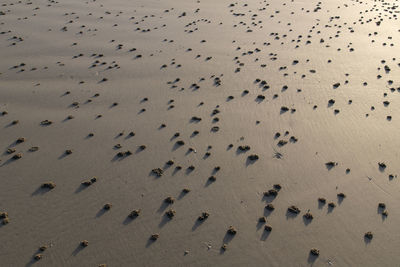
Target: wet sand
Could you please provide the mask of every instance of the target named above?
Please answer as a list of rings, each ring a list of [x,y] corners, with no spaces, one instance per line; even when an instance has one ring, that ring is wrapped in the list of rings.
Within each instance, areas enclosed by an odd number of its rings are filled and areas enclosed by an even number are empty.
[[[399,9],[396,1],[251,1],[237,2],[204,0],[198,1],[103,1],[6,1],[0,4],[0,146],[3,150],[0,155],[0,266],[130,266],[396,266],[400,259],[399,210],[398,153],[400,121],[399,44]]]

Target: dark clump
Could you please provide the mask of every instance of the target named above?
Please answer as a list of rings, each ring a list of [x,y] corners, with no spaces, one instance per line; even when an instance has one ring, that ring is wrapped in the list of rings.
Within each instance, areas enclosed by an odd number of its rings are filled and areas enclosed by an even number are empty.
[[[241,151],[245,152],[250,150],[250,146],[246,145],[241,145],[243,146],[239,146],[238,149],[240,151]]]
[[[86,240],[82,240],[84,241],[81,241],[80,245],[83,247],[87,247],[89,243],[90,242]]]
[[[83,180],[82,185],[89,186],[96,182],[97,182],[97,178],[95,177],[94,177],[89,180],[84,181]]]
[[[199,222],[200,221],[206,220],[209,216],[209,213],[207,212],[202,212],[202,213],[198,218]]]
[[[328,206],[331,208],[335,208],[336,206],[336,204],[332,202],[328,203]]]
[[[383,170],[387,167],[385,163],[381,162],[379,162],[378,165],[381,170]]]
[[[371,240],[373,237],[373,233],[371,231],[367,231],[369,232],[366,232],[364,236],[366,237],[364,238],[367,238]]]
[[[219,131],[219,127],[217,126],[215,126],[211,128],[211,131],[214,132],[218,132]]]
[[[327,168],[332,168],[338,165],[338,163],[331,161],[326,163],[325,164]]]
[[[120,158],[131,155],[132,153],[132,152],[128,150],[129,151],[119,152],[118,152],[116,156]]]
[[[259,156],[255,154],[251,155],[249,155],[248,158],[249,160],[254,161],[259,159]]]
[[[199,117],[194,116],[190,119],[193,121],[200,121],[203,120]]]
[[[217,178],[215,176],[211,176],[207,179],[211,182],[215,182]]]
[[[237,232],[237,230],[232,226],[230,226],[227,231],[227,233],[231,235],[235,235]]]
[[[264,228],[265,231],[270,232],[272,231],[272,227],[269,225],[265,225]]]
[[[379,203],[378,206],[379,208],[384,209],[386,208],[386,204],[384,203]]]
[[[175,198],[170,196],[168,197],[164,200],[164,201],[169,204],[173,204],[175,202]]]
[[[284,106],[281,107],[281,112],[286,112],[290,109],[288,107]]]
[[[46,126],[51,125],[53,122],[49,120],[45,120],[41,122],[41,125]]]
[[[133,219],[134,218],[138,217],[140,215],[141,209],[136,209],[132,211],[128,216]]]
[[[265,218],[267,217],[264,216],[260,217],[258,221],[261,223],[265,223],[267,219]]]
[[[16,140],[16,144],[19,144],[24,142],[27,140],[23,137],[21,137]]]
[[[43,255],[41,254],[36,254],[34,257],[35,260],[37,261],[41,260]]]
[[[181,140],[179,140],[175,143],[178,145],[180,145],[180,146],[185,144],[185,142]]]
[[[157,233],[153,234],[152,234],[150,238],[150,239],[154,241],[158,239],[159,238],[159,234]]]
[[[271,203],[270,203],[266,205],[265,208],[270,211],[273,211],[275,208],[273,204]]]
[[[288,142],[285,140],[280,140],[277,145],[279,146],[283,146],[287,144]]]
[[[315,256],[319,256],[319,252],[320,253],[318,249],[314,248],[313,247],[310,251],[310,254]]]
[[[154,174],[159,177],[161,177],[163,174],[163,170],[160,168],[155,168],[157,169],[153,169],[152,172]]]
[[[344,198],[347,196],[343,193],[339,193],[336,195],[340,198]]]
[[[39,147],[35,146],[28,149],[30,150],[27,151],[34,152],[35,152],[39,150]]]
[[[43,183],[41,187],[44,188],[49,189],[53,189],[57,186],[56,185],[55,183],[50,181],[50,182]]]
[[[297,214],[300,213],[300,209],[293,205],[289,207],[288,210],[289,212]]]
[[[304,218],[310,220],[314,219],[313,218],[313,217],[312,213],[308,211],[308,212],[304,214]]]
[[[15,152],[17,150],[14,148],[8,148],[6,152],[9,154],[11,154]]]
[[[106,203],[103,207],[104,210],[110,210],[112,206],[112,204],[110,203]]]
[[[8,213],[6,212],[0,212],[0,219],[2,219],[1,223],[4,225],[8,224],[10,220],[9,221]]]
[[[274,197],[278,195],[278,191],[274,189],[271,189],[269,190],[265,192],[264,191],[264,196],[274,196]]]
[[[167,217],[169,217],[171,219],[175,216],[176,212],[175,210],[171,209],[169,210],[165,213]]]
[[[18,153],[14,155],[13,155],[12,159],[16,160],[22,158],[22,153]]]

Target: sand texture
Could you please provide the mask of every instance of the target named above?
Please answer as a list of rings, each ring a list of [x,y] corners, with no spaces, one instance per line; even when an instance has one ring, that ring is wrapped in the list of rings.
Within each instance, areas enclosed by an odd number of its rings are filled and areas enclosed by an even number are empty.
[[[400,153],[400,44],[399,1],[325,0],[321,1],[283,0],[252,0],[242,1],[210,0],[57,0],[3,0],[0,4],[0,197],[0,267],[40,266],[400,266],[400,187],[398,178]]]

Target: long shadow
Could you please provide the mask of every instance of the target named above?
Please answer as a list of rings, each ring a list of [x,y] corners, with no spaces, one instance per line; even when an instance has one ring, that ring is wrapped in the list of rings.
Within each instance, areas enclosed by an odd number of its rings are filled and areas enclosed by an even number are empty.
[[[327,212],[328,214],[332,212],[333,211],[335,207],[329,206],[328,204],[328,208]]]
[[[82,191],[88,188],[89,186],[83,184],[79,184],[81,185],[76,189],[74,193],[76,194],[81,192]]]
[[[305,226],[306,226],[310,224],[312,220],[310,219],[308,219],[303,216],[303,222]]]
[[[124,220],[123,223],[123,225],[127,225],[131,223],[138,218],[138,216],[134,217],[127,216]]]
[[[272,210],[270,210],[266,208],[264,208],[264,216],[267,217],[274,211]]]
[[[312,266],[318,257],[319,256],[314,255],[310,253],[309,254],[307,261],[311,266]]]
[[[174,175],[180,171],[181,169],[182,168],[175,167],[173,172],[172,175]]]
[[[289,211],[288,209],[286,212],[286,217],[287,221],[289,219],[293,219],[297,217],[298,215],[298,213],[294,213]]]
[[[189,193],[187,192],[181,191],[177,199],[180,200]]]
[[[57,158],[60,160],[68,156],[69,155],[65,152],[64,152]]]
[[[43,252],[39,250],[41,249],[39,249],[34,253],[33,254],[31,257],[31,259],[25,266],[25,267],[29,267],[33,265],[38,262],[34,257],[38,254]]]
[[[208,178],[204,186],[204,187],[208,187],[209,186],[215,182],[216,182],[216,181],[209,178],[209,180]]]
[[[157,213],[163,213],[170,204],[165,202],[164,200],[157,211]]]
[[[101,208],[97,213],[95,217],[98,218],[102,217],[102,216],[108,211],[103,208]]]
[[[234,236],[235,235],[230,234],[227,232],[224,237],[223,240],[222,244],[223,243],[224,244],[228,244],[233,240]],[[226,250],[222,248],[222,247],[221,245],[220,254],[223,254],[225,251]]]
[[[266,241],[269,236],[271,233],[271,231],[266,231],[264,230],[260,238],[261,241]]]
[[[205,222],[205,220],[201,220],[197,219],[196,220],[193,226],[192,227],[192,231],[194,231],[199,227]]]
[[[73,256],[77,256],[84,248],[80,243],[74,250],[71,255]]]
[[[172,218],[170,218],[165,214],[164,214],[161,220],[161,221],[158,226],[160,228],[164,227],[166,224],[172,220]]]
[[[39,186],[31,195],[31,196],[42,195],[47,193],[51,191],[53,189],[45,188],[41,187],[43,186]]]
[[[188,167],[185,172],[186,175],[188,175],[194,171],[195,170]]]
[[[258,221],[256,227],[257,231],[261,229],[264,224],[265,226],[265,222]]]
[[[273,201],[278,196],[268,195],[270,196],[263,195],[262,200],[263,201],[267,202],[268,203],[272,203]]]
[[[364,242],[367,246],[371,241],[373,239],[368,238],[365,236],[364,237]]]
[[[258,160],[250,160],[248,157],[246,160],[246,166],[247,168],[250,164],[251,165],[255,164]]]
[[[157,241],[150,238],[147,240],[147,242],[145,247],[147,248],[151,246],[152,244],[156,242]]]
[[[181,147],[185,146],[184,145],[180,145],[176,143],[175,143],[172,149],[172,151],[174,151]]]

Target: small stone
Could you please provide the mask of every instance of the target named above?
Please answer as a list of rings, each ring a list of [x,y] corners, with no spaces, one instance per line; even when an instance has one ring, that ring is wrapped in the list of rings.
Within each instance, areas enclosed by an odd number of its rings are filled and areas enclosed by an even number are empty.
[[[106,203],[103,207],[104,210],[110,210],[112,206],[112,204],[110,203]]]
[[[270,211],[273,211],[275,208],[273,204],[271,203],[270,203],[266,205],[265,208]]]
[[[133,219],[134,218],[138,217],[140,215],[141,211],[141,209],[135,209],[137,210],[133,210],[129,215],[129,217]]]
[[[209,213],[207,212],[202,212],[202,213],[198,218],[199,222],[200,221],[206,220],[209,216]]]
[[[34,257],[35,260],[38,261],[42,259],[42,254],[36,254]]]
[[[235,235],[237,232],[237,230],[232,226],[230,226],[227,231],[227,233],[231,235]]]
[[[158,239],[159,238],[159,234],[157,233],[153,234],[152,234],[150,238],[150,239],[154,241]]]
[[[373,237],[373,235],[371,231],[367,231],[369,232],[366,232],[364,236],[366,237],[364,238],[368,238],[370,241]]]
[[[171,209],[169,210],[165,213],[167,217],[169,217],[171,219],[175,216],[176,212],[175,210]]]
[[[318,249],[314,248],[313,247],[310,251],[310,255],[311,254],[315,256],[319,256],[319,252],[320,253]]]
[[[297,214],[300,213],[300,209],[293,205],[289,207],[288,210],[289,212]]]
[[[175,198],[171,196],[167,197],[164,201],[169,204],[173,204],[175,202]]]
[[[53,189],[57,186],[56,185],[55,183],[50,181],[50,182],[43,183],[41,187],[44,188],[49,189]]]
[[[272,227],[269,225],[265,225],[264,228],[265,231],[270,232],[272,231]]]

